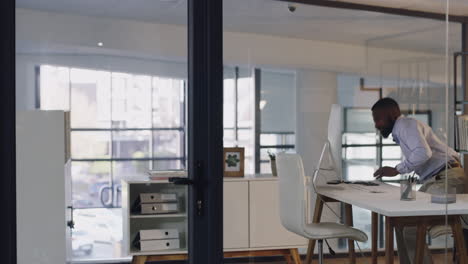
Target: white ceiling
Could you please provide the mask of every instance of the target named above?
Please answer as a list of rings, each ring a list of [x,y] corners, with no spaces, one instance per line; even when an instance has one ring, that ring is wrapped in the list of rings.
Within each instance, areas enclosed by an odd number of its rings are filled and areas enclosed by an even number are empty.
[[[294,13],[288,12],[287,3],[273,0],[224,0],[224,27],[226,31],[256,33],[288,37],[359,44],[390,48],[426,51],[440,53],[445,52],[445,22],[418,18],[413,18],[354,10],[349,10],[303,5],[297,5],[297,9]],[[158,23],[183,25],[187,23],[187,4],[185,0],[38,0],[16,0],[16,7],[90,16],[137,20]],[[455,22],[450,24],[450,49],[455,50],[460,50],[461,32],[461,26]],[[415,6],[419,3],[426,7],[435,8],[446,2],[439,0],[392,0],[396,5],[406,3],[406,6]],[[459,4],[458,12],[468,12],[468,0],[450,0]],[[372,0],[362,0],[361,2],[372,2]]]

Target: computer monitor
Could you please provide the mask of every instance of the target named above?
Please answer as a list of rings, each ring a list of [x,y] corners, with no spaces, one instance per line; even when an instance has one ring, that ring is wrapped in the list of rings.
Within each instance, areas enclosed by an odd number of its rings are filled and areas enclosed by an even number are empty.
[[[342,127],[343,121],[342,106],[333,103],[329,116],[328,125],[327,139],[324,143],[319,160],[316,167],[313,177],[314,184],[323,184],[328,181],[339,180],[344,180],[342,174]],[[319,173],[321,177],[318,177]]]
[[[327,138],[330,145],[331,155],[332,155],[335,168],[338,178],[342,179],[342,141],[343,111],[342,106],[337,104],[333,104],[330,113],[328,123],[328,134]]]

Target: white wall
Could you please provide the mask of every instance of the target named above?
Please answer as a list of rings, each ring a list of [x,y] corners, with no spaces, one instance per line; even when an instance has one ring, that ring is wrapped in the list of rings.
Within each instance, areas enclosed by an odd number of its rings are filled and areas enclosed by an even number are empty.
[[[379,93],[374,91],[360,91],[360,76],[356,75],[349,75],[341,74],[337,76],[338,101],[341,106],[346,107],[355,107],[370,108],[379,98]],[[370,82],[366,77],[367,83],[366,87],[379,87],[375,82]]]

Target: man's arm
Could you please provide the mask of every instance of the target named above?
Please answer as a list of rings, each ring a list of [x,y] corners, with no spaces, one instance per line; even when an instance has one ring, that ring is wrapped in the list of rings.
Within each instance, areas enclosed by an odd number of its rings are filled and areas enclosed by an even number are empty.
[[[374,177],[379,178],[386,176],[387,177],[392,177],[401,174],[408,173],[413,171],[430,159],[432,155],[432,151],[426,140],[423,132],[421,127],[417,125],[417,122],[409,122],[399,129],[399,134],[400,146],[403,145],[410,150],[410,154],[405,157],[405,160],[396,166],[395,168],[386,166],[378,169],[374,174]]]
[[[429,145],[426,140],[423,132],[422,127],[417,125],[417,122],[411,122],[406,126],[402,127],[400,131],[400,145],[404,144],[410,151],[410,154],[406,157],[405,157],[404,161],[397,165],[395,168],[400,174],[404,173],[408,173],[416,169],[421,166],[430,159],[432,155],[432,151]]]

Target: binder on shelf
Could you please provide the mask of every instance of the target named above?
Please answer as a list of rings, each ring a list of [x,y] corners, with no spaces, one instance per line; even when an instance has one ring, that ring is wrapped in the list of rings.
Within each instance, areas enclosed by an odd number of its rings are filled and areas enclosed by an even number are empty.
[[[178,198],[177,193],[141,193],[134,202],[132,208],[132,212],[138,214],[158,214],[177,213],[179,208],[178,207]]]
[[[140,203],[150,203],[169,202],[177,202],[177,194],[175,193],[140,193],[139,197],[140,201]]]
[[[140,203],[141,210],[141,214],[161,214],[174,213],[178,212],[178,204],[176,203],[150,203],[146,204],[142,203],[141,205]]]
[[[164,239],[160,240],[144,240],[136,241],[135,243],[135,247],[141,251],[157,251],[161,250],[178,249],[180,248],[180,240],[178,239]]]
[[[148,240],[167,239],[178,239],[179,237],[179,233],[177,229],[150,229],[146,230],[140,230],[137,237],[138,240]]]

